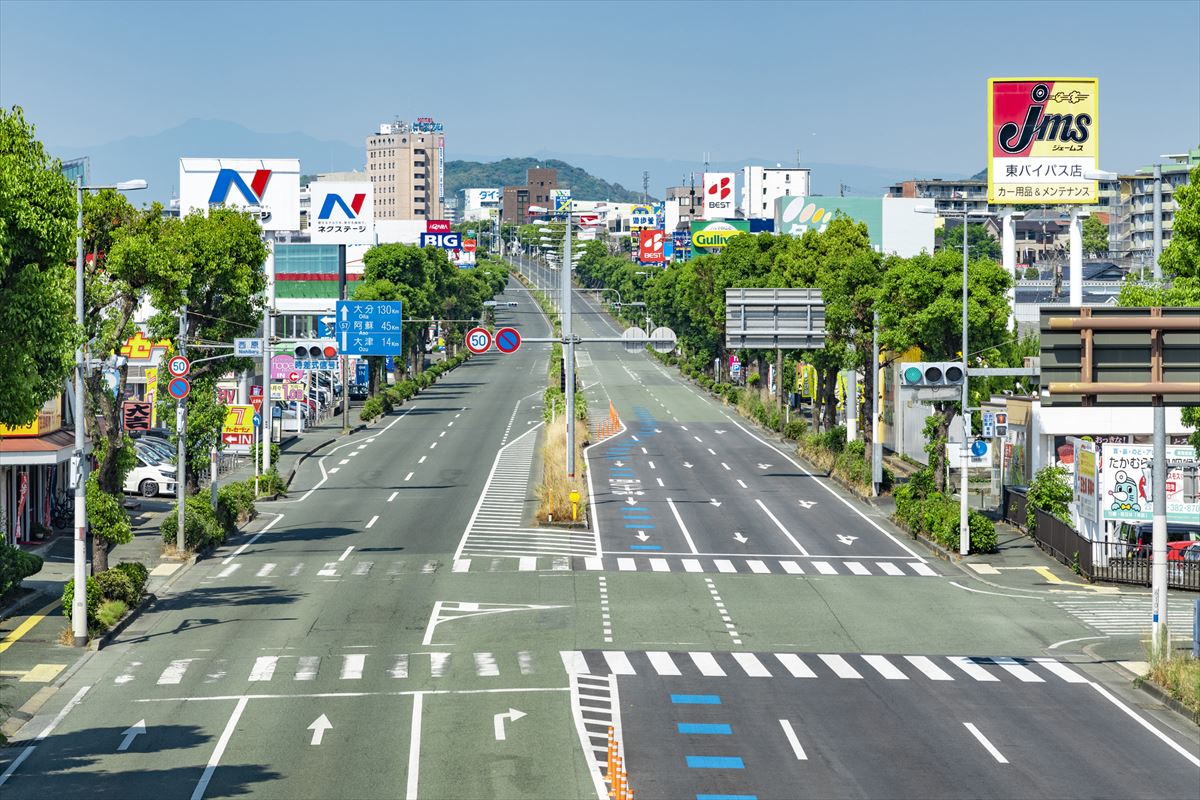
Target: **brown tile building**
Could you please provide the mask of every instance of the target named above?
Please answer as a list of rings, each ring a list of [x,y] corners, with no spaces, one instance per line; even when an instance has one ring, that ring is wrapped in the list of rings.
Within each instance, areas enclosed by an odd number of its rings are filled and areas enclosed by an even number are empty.
[[[376,133],[366,137],[367,173],[374,187],[375,218],[386,220],[443,219],[444,211],[441,194],[444,171],[444,136],[441,131],[441,125],[423,118],[412,124],[402,121],[381,124]]]
[[[504,187],[502,201],[502,219],[506,222],[526,223],[529,219],[528,210],[530,206],[550,207],[552,190],[557,188],[557,169],[537,167],[527,170],[527,185]]]

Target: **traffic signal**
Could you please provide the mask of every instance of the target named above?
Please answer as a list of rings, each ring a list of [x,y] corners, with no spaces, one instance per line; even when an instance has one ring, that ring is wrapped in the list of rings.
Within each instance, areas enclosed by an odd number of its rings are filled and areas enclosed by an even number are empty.
[[[320,359],[333,359],[338,357],[338,352],[334,340],[300,340],[295,343],[294,354],[295,359],[311,360]]]
[[[936,388],[961,387],[966,377],[961,362],[911,362],[903,365],[901,371],[902,383],[903,387],[924,388]]]

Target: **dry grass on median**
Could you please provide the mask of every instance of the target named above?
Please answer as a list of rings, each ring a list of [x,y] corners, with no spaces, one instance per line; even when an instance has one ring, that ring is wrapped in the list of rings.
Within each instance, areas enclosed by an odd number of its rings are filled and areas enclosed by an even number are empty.
[[[1200,714],[1200,661],[1190,655],[1183,655],[1174,657],[1153,659],[1150,663],[1149,679],[1160,686],[1171,696],[1178,700],[1194,714]]]
[[[561,522],[570,522],[571,512],[570,491],[579,492],[578,514],[580,522],[585,519],[588,498],[583,459],[581,455],[583,446],[588,440],[589,433],[586,424],[579,420],[575,420],[576,458],[575,478],[569,480],[566,475],[566,431],[561,414],[554,417],[545,429],[545,441],[542,448],[543,466],[543,480],[537,491],[540,502],[537,515],[538,523]]]

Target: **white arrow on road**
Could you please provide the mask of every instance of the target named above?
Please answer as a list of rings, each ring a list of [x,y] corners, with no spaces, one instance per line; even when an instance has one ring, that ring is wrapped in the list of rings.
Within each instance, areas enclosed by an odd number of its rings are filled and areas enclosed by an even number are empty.
[[[813,501],[799,500],[798,503],[807,510],[818,503]]]
[[[614,465],[618,467],[623,467],[624,463],[621,461],[616,461],[615,460]]]
[[[733,538],[740,543],[744,543],[748,541],[748,537],[745,536],[739,532],[735,532],[733,535]]]
[[[659,428],[655,428],[654,431],[656,433],[660,433],[663,431]]]
[[[764,469],[764,470],[769,468],[773,465],[772,464],[766,463],[758,463],[757,465],[759,469]]]
[[[709,503],[715,507],[719,507],[723,504],[722,503],[714,498],[710,499]]]
[[[853,544],[851,543],[859,537],[840,534],[836,536],[840,542],[848,546]]]
[[[715,430],[715,433],[719,435],[721,435],[725,433],[727,431],[723,430]]]
[[[146,733],[145,719],[141,719],[123,732],[124,738],[118,747],[118,751],[127,751],[134,739],[138,736]]]
[[[683,461],[683,466],[686,468],[690,469],[694,466],[690,463],[685,461],[684,463]]]
[[[504,724],[504,720],[515,721],[527,715],[523,712],[510,707],[508,712],[504,712],[494,715],[494,733],[496,741],[502,741],[506,740],[506,733]]]
[[[322,714],[307,728],[313,732],[310,745],[316,746],[322,743],[324,732],[333,727],[326,715]]]
[[[628,497],[625,502],[629,505],[636,505],[637,503],[638,502],[631,497]]]
[[[646,534],[644,530],[639,530],[636,535],[639,540],[644,542],[650,537]]]

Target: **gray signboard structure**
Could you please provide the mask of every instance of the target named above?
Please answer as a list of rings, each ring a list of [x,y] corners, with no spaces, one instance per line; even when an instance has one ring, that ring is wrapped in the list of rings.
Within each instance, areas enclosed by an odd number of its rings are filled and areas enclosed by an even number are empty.
[[[781,350],[818,349],[824,345],[825,331],[825,308],[820,290],[813,288],[731,288],[725,290],[726,347],[730,349],[768,349]]]

